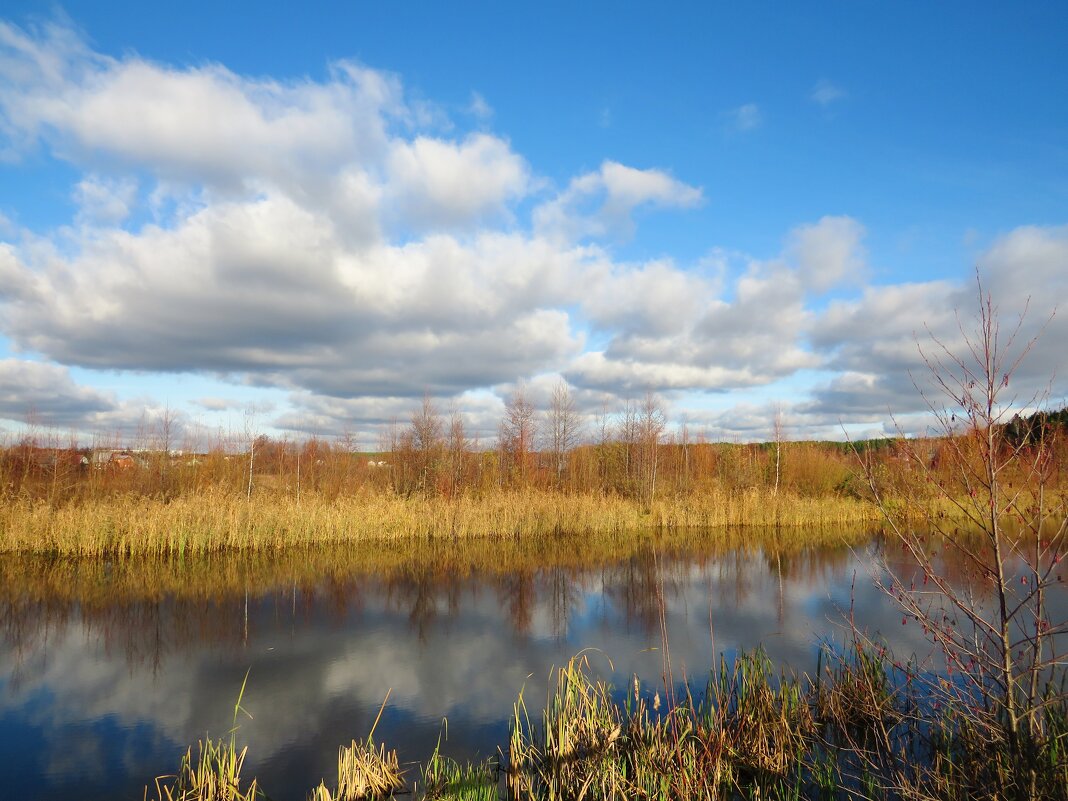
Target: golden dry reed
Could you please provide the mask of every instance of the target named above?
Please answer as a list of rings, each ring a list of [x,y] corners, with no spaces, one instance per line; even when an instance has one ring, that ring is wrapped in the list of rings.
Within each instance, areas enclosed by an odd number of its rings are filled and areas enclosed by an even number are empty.
[[[14,500],[0,505],[0,552],[45,553],[68,556],[120,556],[206,553],[248,549],[272,549],[418,538],[455,540],[484,536],[544,537],[558,533],[580,535],[735,526],[786,527],[814,527],[872,523],[882,519],[878,507],[864,500],[842,497],[813,498],[761,489],[735,491],[713,490],[676,497],[659,497],[647,504],[626,497],[529,490],[505,491],[484,496],[464,495],[455,498],[363,492],[331,499],[310,493],[299,501],[267,492],[247,498],[214,487],[197,494],[184,494],[169,500],[130,494],[93,499],[58,507],[40,500]]]

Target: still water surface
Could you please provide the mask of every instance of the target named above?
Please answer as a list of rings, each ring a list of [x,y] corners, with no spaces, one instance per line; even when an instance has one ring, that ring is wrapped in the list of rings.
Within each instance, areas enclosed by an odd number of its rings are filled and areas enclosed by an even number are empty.
[[[551,670],[583,648],[599,649],[593,661],[621,687],[637,675],[652,686],[663,680],[659,600],[663,599],[673,671],[702,683],[715,654],[764,646],[775,663],[800,671],[813,671],[819,641],[842,638],[844,618],[851,604],[863,626],[886,637],[898,654],[924,653],[927,648],[916,626],[902,626],[901,615],[872,583],[872,565],[883,546],[874,538],[859,546],[797,547],[744,534],[727,549],[701,538],[618,547],[602,543],[588,554],[572,540],[531,553],[486,541],[457,559],[431,547],[413,556],[295,554],[133,565],[48,563],[0,558],[0,798],[25,799],[141,799],[146,781],[176,769],[181,752],[200,737],[226,735],[244,675],[249,673],[238,739],[250,747],[246,770],[275,799],[304,799],[320,778],[335,779],[337,746],[366,735],[388,690],[392,694],[375,738],[399,749],[403,760],[426,758],[448,718],[447,755],[488,757],[507,742],[509,713],[521,687],[533,709],[544,699]]]

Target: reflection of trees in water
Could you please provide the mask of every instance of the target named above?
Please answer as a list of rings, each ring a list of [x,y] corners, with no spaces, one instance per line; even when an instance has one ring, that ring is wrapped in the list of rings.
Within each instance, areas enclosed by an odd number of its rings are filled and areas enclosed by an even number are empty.
[[[815,589],[826,585],[830,578],[842,574],[848,567],[853,557],[852,551],[845,548],[817,548],[804,550],[762,547],[764,561],[771,573],[781,569],[783,577],[793,584],[801,584],[806,589]]]
[[[59,601],[17,600],[0,603],[0,627],[6,652],[13,657],[12,672],[8,681],[13,689],[21,686],[26,659],[38,653],[46,652],[52,638],[60,636],[76,613],[71,604]]]
[[[787,631],[790,606],[786,599],[787,590],[796,587],[807,593],[815,592],[827,587],[848,568],[852,554],[845,548],[820,548],[798,551],[772,547],[761,548],[766,573],[775,579],[777,598],[777,625],[780,632]]]
[[[483,586],[498,600],[504,626],[523,636],[529,634],[540,608],[555,638],[567,637],[576,607],[587,593],[599,589],[626,626],[654,633],[658,625],[658,584],[669,606],[693,587],[710,587],[710,603],[731,609],[747,604],[755,594],[804,590],[823,591],[853,558],[848,550],[754,547],[720,551],[707,542],[704,549],[647,545],[624,552],[623,558],[590,557],[584,564],[574,553],[564,560],[558,551],[504,563],[492,571],[454,560],[413,558],[402,567],[383,573],[354,569],[314,576],[292,561],[279,568],[253,563],[244,567],[232,562],[191,563],[183,575],[181,566],[163,564],[165,591],[145,590],[145,579],[154,577],[143,565],[47,565],[35,571],[23,560],[0,565],[0,634],[14,670],[76,626],[110,653],[120,653],[130,666],[157,670],[171,654],[198,646],[241,649],[271,631],[295,634],[297,629],[324,623],[337,626],[362,617],[374,603],[407,616],[412,630],[424,641],[435,629],[473,609]],[[245,586],[250,592],[246,633]],[[221,585],[211,581],[222,575]]]
[[[746,584],[737,582],[747,558],[743,553],[733,551],[713,556],[698,557],[673,553],[662,553],[650,549],[613,568],[603,570],[606,594],[619,606],[627,625],[638,625],[645,634],[658,630],[661,598],[668,605],[683,598],[686,588],[695,583],[707,587],[712,572],[717,572],[721,580],[714,585],[720,588],[723,600],[729,605],[735,605],[733,599],[745,598]],[[731,585],[722,593],[724,583]]]
[[[421,642],[425,641],[441,617],[439,606],[444,605],[448,619],[458,617],[462,611],[462,602],[464,591],[471,586],[470,578],[442,572],[425,565],[419,565],[387,578],[370,580],[370,586],[385,599],[387,609],[397,610],[406,613],[412,628],[417,634]]]
[[[661,572],[667,573],[668,568],[657,564],[652,550],[628,558],[618,565],[607,567],[601,572],[605,595],[609,597],[620,611],[627,627],[638,627],[647,634],[659,626],[659,596],[658,577]],[[671,590],[665,577],[665,594],[670,594]]]
[[[78,626],[88,641],[99,642],[106,655],[121,655],[130,668],[147,667],[155,673],[161,668],[166,657],[191,645],[209,644],[214,647],[241,647],[245,628],[243,601],[234,599],[217,602],[176,602],[170,598],[156,601],[141,601],[99,606],[80,605],[72,602],[0,601],[0,632],[7,651],[14,656],[12,680],[18,680],[20,670],[28,658],[46,657],[51,647],[62,639],[72,627]]]
[[[754,559],[754,554],[748,550],[738,550],[731,553],[728,558],[720,561],[716,566],[719,580],[716,585],[719,589],[720,606],[724,606],[730,608],[744,605],[748,600],[753,588],[754,576],[759,561]]]
[[[685,587],[693,583],[709,588],[709,602],[713,608],[732,609],[742,608],[756,599],[754,593],[774,593],[779,610],[779,625],[783,628],[788,611],[787,591],[821,592],[847,569],[852,557],[850,550],[827,548],[804,550],[764,547],[737,548],[728,552],[704,557],[673,553],[661,556],[650,549],[602,571],[606,594],[618,608],[628,626],[639,626],[646,634],[655,632],[659,624],[658,582],[662,582],[663,599],[669,604],[680,597]]]
[[[384,594],[389,608],[404,612],[422,642],[442,618],[441,606],[446,606],[448,618],[457,618],[462,615],[465,601],[474,602],[479,596],[478,588],[489,581],[513,632],[520,635],[528,635],[532,627],[535,612],[542,603],[548,604],[549,620],[554,636],[565,636],[572,609],[582,593],[580,581],[592,571],[557,567],[544,570],[522,569],[505,572],[492,577],[476,574],[458,576],[421,566],[382,580],[378,583]]]
[[[549,595],[550,615],[550,623],[554,638],[558,640],[565,640],[568,634],[572,612],[581,596],[579,571],[570,571],[557,567],[549,570],[547,582]]]
[[[385,582],[385,594],[388,608],[402,608],[406,610],[411,627],[416,631],[421,642],[425,641],[438,615],[437,601],[440,585],[448,583],[448,579],[443,580],[427,568],[408,572]]]
[[[245,595],[210,598],[141,600],[87,603],[66,599],[26,600],[0,598],[0,640],[13,659],[13,679],[17,680],[23,663],[31,657],[42,657],[75,626],[88,641],[99,643],[105,655],[121,655],[130,669],[147,668],[157,673],[168,656],[201,646],[238,652],[269,628],[292,631],[324,613],[328,620],[341,621],[364,604],[364,583],[355,579],[344,581],[330,579],[311,589],[295,584],[250,597],[246,608]]]
[[[304,613],[309,616],[318,608],[323,608],[325,600],[325,610],[331,620],[340,621],[346,619],[354,611],[361,612],[366,602],[366,578],[351,576],[332,576],[317,585],[308,583],[303,586],[299,595]],[[296,597],[296,584],[292,591]]]
[[[496,582],[498,596],[506,608],[508,619],[514,633],[524,636],[530,632],[537,596],[534,571],[524,570],[499,576]]]

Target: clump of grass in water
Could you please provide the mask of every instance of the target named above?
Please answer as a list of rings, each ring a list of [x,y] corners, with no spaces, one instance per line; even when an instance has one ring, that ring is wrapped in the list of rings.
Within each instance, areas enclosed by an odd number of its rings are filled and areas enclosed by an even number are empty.
[[[509,753],[508,786],[512,799],[721,798],[754,796],[788,797],[800,791],[806,776],[804,761],[812,744],[815,725],[804,684],[792,679],[773,680],[770,659],[761,652],[740,656],[730,671],[724,663],[709,683],[704,703],[695,704],[691,696],[673,708],[661,711],[657,696],[650,706],[637,681],[623,703],[614,700],[610,685],[591,679],[588,655],[580,654],[558,672],[539,727],[532,724],[521,694],[515,705]]]
[[[229,741],[221,739],[217,741],[206,739],[198,743],[198,758],[194,763],[191,747],[184,755],[177,775],[156,777],[157,801],[253,801],[262,795],[254,778],[243,791],[241,787],[241,772],[247,752],[247,746],[238,751],[236,744],[237,718],[239,713],[244,711],[241,703],[249,675],[247,671],[234,709],[234,716]],[[144,796],[147,801],[149,791],[146,786]]]
[[[179,771],[172,784],[168,785],[164,780],[169,777],[156,778],[156,786],[159,801],[252,801],[260,795],[256,779],[252,779],[247,788],[241,790],[241,772],[248,746],[237,752],[234,742],[205,740],[198,743],[199,753],[197,760],[193,761],[190,748],[183,757]]]
[[[722,659],[719,674],[711,683],[713,710],[709,714],[722,731],[727,754],[742,768],[755,775],[768,774],[783,776],[801,759],[815,727],[813,717],[802,686],[798,681],[782,680],[774,687],[771,661],[763,651],[740,655],[729,674]]]
[[[854,638],[851,659],[825,646],[819,652],[820,665],[817,671],[820,680],[815,689],[816,715],[820,721],[838,727],[844,726],[855,732],[870,731],[882,725],[892,726],[901,717],[896,705],[900,695],[893,685],[887,669],[884,649]]]
[[[428,761],[422,768],[423,793],[421,797],[426,801],[495,801],[499,798],[498,789],[498,779],[499,767],[495,762],[489,760],[479,763],[460,763],[441,754],[441,736],[436,745]]]
[[[400,768],[398,756],[396,750],[388,751],[383,743],[376,748],[373,735],[383,713],[391,691],[387,691],[386,696],[366,739],[362,741],[353,740],[349,746],[344,746],[339,750],[338,763],[338,780],[336,789],[332,794],[323,781],[312,793],[309,801],[359,801],[382,798],[404,789],[403,773]]]
[[[591,796],[610,797],[618,795],[625,785],[624,764],[618,749],[623,729],[621,710],[611,697],[611,688],[604,682],[590,680],[588,673],[590,667],[588,655],[584,653],[571,659],[566,667],[558,670],[556,690],[547,701],[540,729],[532,725],[521,693],[515,705],[510,746],[509,790],[513,798],[554,798]]]

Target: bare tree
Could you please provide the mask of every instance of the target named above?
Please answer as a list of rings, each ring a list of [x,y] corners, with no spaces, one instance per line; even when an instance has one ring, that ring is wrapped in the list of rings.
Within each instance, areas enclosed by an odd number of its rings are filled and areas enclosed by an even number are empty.
[[[244,415],[244,428],[245,438],[248,443],[249,459],[249,469],[247,491],[247,499],[250,503],[253,484],[253,478],[257,437],[255,424],[256,408],[254,404],[246,408]]]
[[[506,470],[519,480],[526,480],[530,474],[534,450],[537,416],[535,408],[526,395],[525,387],[519,383],[505,403],[505,415],[500,424],[499,435],[500,448],[506,460]]]
[[[155,426],[156,430],[156,456],[160,489],[166,491],[168,478],[167,471],[170,461],[170,455],[174,445],[174,440],[176,433],[176,416],[168,403],[157,417]]]
[[[659,444],[666,427],[666,416],[660,401],[652,392],[648,392],[643,400],[636,418],[636,433],[640,448],[640,468],[641,485],[646,503],[650,503],[654,497],[659,460]]]
[[[432,485],[432,478],[438,467],[439,456],[444,443],[443,436],[444,427],[440,414],[429,393],[425,393],[420,407],[412,414],[410,428],[411,443],[417,460],[416,468],[421,488],[426,492]]]
[[[578,444],[581,434],[581,421],[577,411],[575,399],[567,383],[562,380],[554,386],[546,419],[546,441],[556,474],[556,484],[560,486],[570,451]]]
[[[604,404],[597,418],[597,442],[598,446],[607,446],[611,441],[612,436],[611,423],[611,416],[608,410],[608,406]]]
[[[618,422],[619,439],[623,446],[623,459],[628,491],[633,491],[634,486],[640,484],[639,468],[640,464],[639,453],[639,433],[638,410],[636,405],[629,397],[625,403]]]
[[[933,465],[929,440],[905,440],[904,453],[920,480],[909,494],[902,513],[886,499],[870,460],[865,461],[868,483],[885,513],[891,530],[915,568],[918,581],[884,566],[889,578],[883,585],[915,622],[943,655],[953,681],[930,681],[929,693],[969,716],[968,728],[986,739],[991,754],[1008,754],[1009,763],[992,772],[1000,798],[1028,798],[1036,796],[1037,756],[1050,737],[1068,740],[1066,732],[1057,732],[1045,710],[1065,701],[1064,689],[1055,682],[1065,677],[1065,662],[1057,651],[1057,640],[1068,633],[1068,620],[1051,620],[1046,594],[1059,579],[1055,572],[1065,551],[1068,514],[1064,498],[1049,493],[1051,447],[1045,436],[1014,442],[1006,434],[1013,410],[1042,406],[1046,396],[1040,392],[1022,400],[1009,390],[1020,365],[1036,340],[1021,341],[1022,317],[1003,333],[998,310],[979,282],[978,314],[971,327],[957,320],[963,346],[955,350],[929,331],[931,345],[919,347],[936,393],[922,393],[934,417],[945,458]],[[928,535],[966,566],[967,583],[949,576]]]
[[[357,434],[346,424],[335,438],[333,448],[329,450],[331,469],[331,493],[336,496],[343,493],[351,485],[354,458],[359,446]]]
[[[691,441],[688,423],[684,420],[679,431],[678,441],[681,453],[681,484],[687,491],[691,489],[691,476],[692,472],[690,450]]]
[[[388,474],[390,482],[394,489],[400,489],[403,472],[402,466],[398,464],[403,436],[399,422],[394,416],[385,428],[380,431],[379,438],[379,451],[388,455]]]
[[[773,434],[775,449],[774,491],[777,496],[780,488],[781,470],[781,463],[782,459],[781,455],[783,442],[784,428],[783,413],[780,405],[776,405],[773,420]]]
[[[174,445],[174,439],[176,431],[176,416],[168,403],[158,416],[155,425],[157,436],[156,435],[157,449],[164,455],[169,455]]]
[[[611,418],[607,404],[603,404],[597,419],[597,447],[598,475],[603,490],[607,487],[610,476],[612,433]]]
[[[467,436],[462,416],[457,409],[453,408],[450,418],[448,437],[448,447],[451,487],[454,492],[459,491],[463,485],[465,459],[471,448],[471,443]]]

